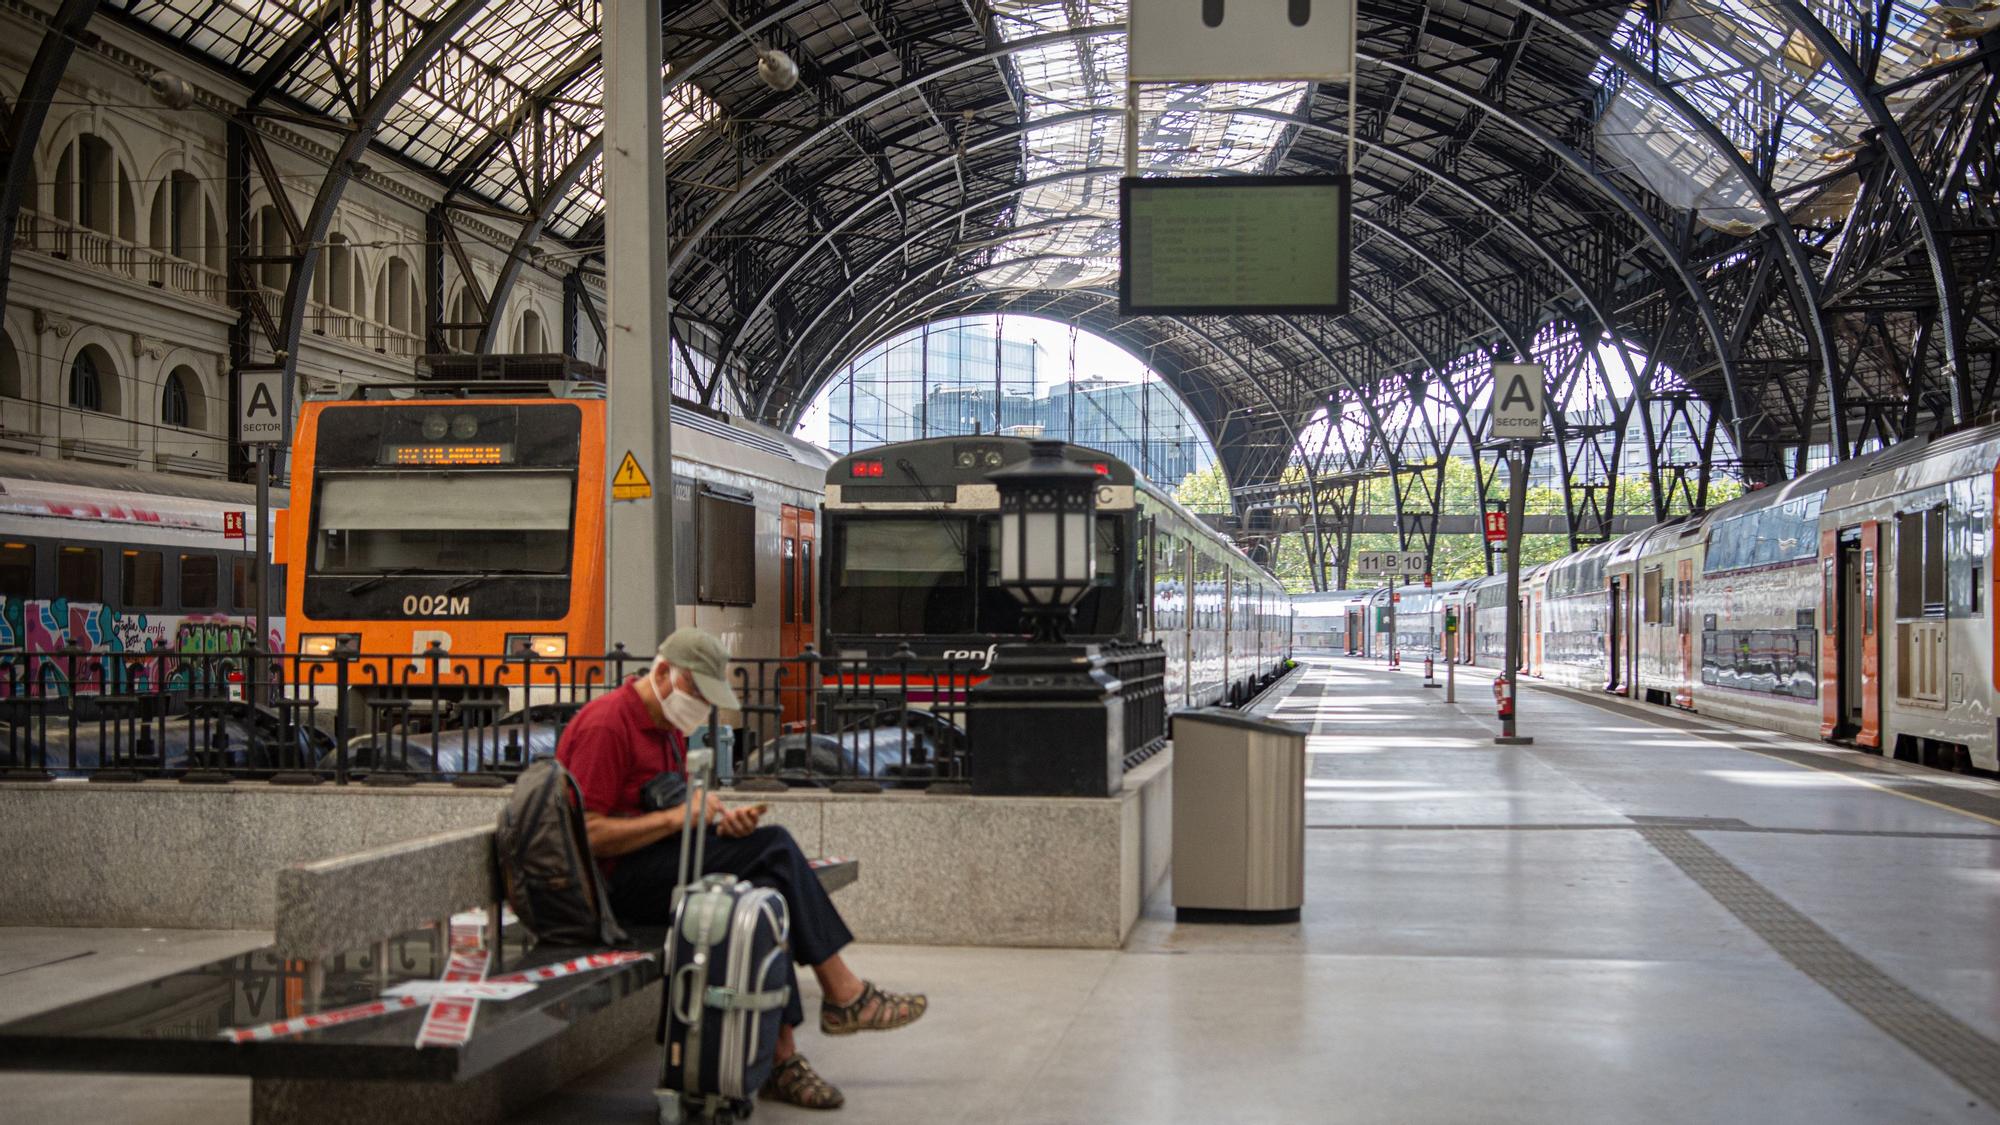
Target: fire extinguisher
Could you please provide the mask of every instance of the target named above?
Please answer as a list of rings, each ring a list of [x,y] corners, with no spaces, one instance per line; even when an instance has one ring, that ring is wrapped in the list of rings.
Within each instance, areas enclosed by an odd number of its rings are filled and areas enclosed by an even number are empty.
[[[1513,716],[1513,698],[1509,690],[1509,682],[1504,676],[1493,680],[1493,691],[1499,719],[1505,719]]]
[[[1427,682],[1434,679],[1434,660],[1432,655],[1426,655],[1424,667],[1424,675]]]

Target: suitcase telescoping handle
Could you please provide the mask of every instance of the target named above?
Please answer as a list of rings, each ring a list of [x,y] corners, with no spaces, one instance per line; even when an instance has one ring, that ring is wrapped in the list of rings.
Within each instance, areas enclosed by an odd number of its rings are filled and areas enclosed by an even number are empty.
[[[673,905],[676,909],[693,882],[700,878],[705,855],[706,821],[706,797],[712,785],[713,765],[713,749],[688,749],[686,759],[688,783],[677,879]]]

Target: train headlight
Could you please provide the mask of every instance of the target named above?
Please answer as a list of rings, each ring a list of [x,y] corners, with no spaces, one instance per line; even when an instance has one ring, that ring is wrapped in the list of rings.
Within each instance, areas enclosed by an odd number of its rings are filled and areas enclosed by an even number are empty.
[[[478,435],[479,425],[477,418],[470,414],[460,414],[453,417],[450,424],[450,433],[455,440],[464,441],[470,441]]]
[[[567,657],[567,637],[563,634],[508,634],[505,638],[504,650],[509,657],[537,660],[561,660]]]
[[[336,655],[336,650],[342,647],[344,641],[350,653],[359,649],[359,634],[348,634],[302,634],[299,639],[299,651],[301,656],[311,658],[327,658]]]
[[[422,423],[421,431],[424,438],[429,441],[438,441],[443,439],[450,430],[450,420],[440,412],[431,412],[426,415]]]

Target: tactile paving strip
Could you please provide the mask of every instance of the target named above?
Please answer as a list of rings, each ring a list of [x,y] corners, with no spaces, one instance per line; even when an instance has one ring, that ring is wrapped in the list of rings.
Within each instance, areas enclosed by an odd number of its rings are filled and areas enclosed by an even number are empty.
[[[1889,976],[1822,927],[1778,897],[1685,828],[1641,826],[1639,834],[1790,963],[1867,1020],[1990,1106],[2000,1106],[2000,1044]]]

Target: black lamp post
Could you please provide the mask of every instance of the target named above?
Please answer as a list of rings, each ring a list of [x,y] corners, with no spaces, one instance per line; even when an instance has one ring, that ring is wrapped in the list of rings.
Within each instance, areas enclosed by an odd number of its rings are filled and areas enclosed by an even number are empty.
[[[1099,477],[1092,469],[1065,459],[1061,441],[1040,440],[1030,443],[1030,458],[987,475],[996,487],[1000,511],[1000,585],[1022,603],[1034,627],[1036,643],[1060,644],[1077,600],[1087,591],[1095,577],[1094,500]]]

